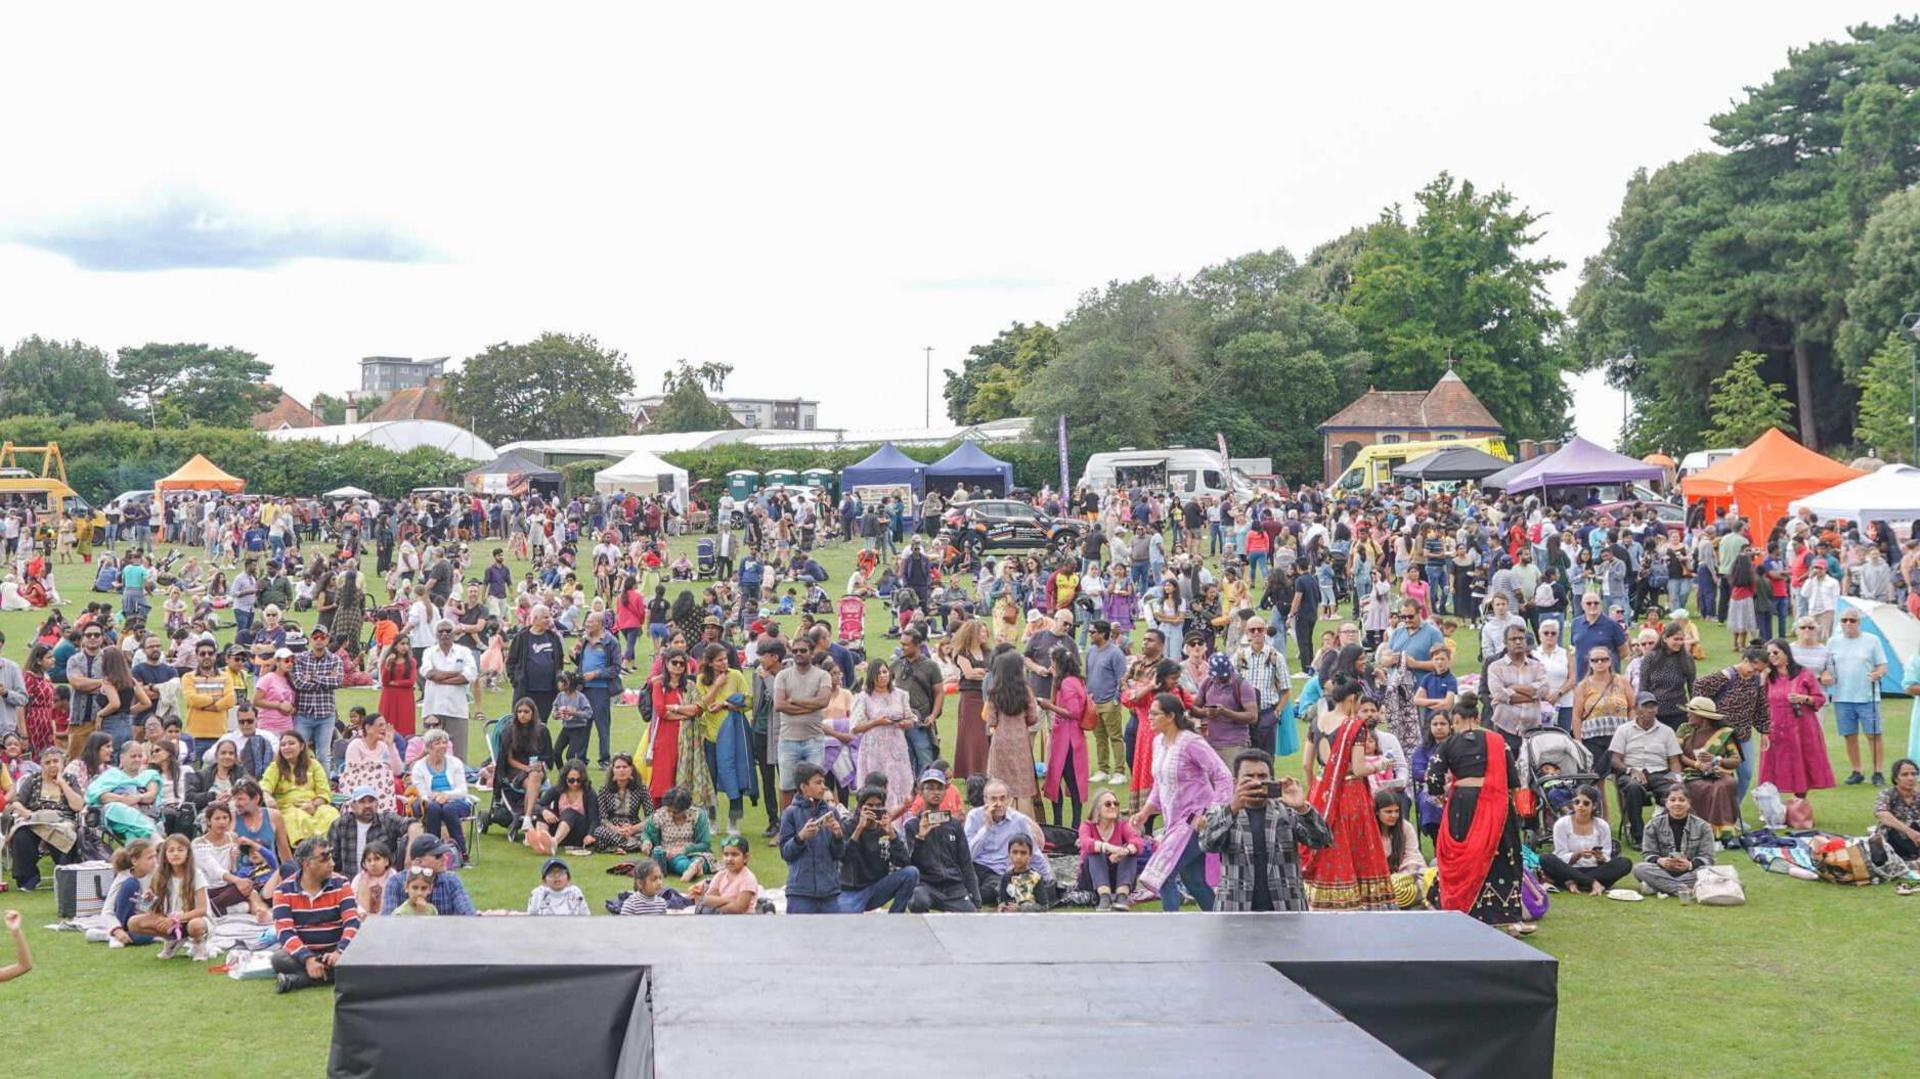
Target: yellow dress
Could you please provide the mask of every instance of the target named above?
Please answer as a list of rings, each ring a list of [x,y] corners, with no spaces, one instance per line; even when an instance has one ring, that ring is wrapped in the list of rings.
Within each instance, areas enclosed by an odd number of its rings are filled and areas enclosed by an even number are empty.
[[[289,845],[294,845],[307,838],[325,835],[340,815],[339,810],[330,803],[331,789],[323,770],[317,762],[310,762],[305,783],[297,783],[290,769],[283,770],[282,763],[277,757],[267,768],[261,780],[262,789],[272,798],[286,826]],[[316,799],[328,800],[317,810],[308,810],[304,804]]]

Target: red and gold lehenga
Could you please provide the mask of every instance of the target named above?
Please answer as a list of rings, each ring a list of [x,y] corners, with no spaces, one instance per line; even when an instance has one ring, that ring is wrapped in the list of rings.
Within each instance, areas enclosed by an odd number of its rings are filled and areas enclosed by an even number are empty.
[[[1375,821],[1372,795],[1365,777],[1350,776],[1353,749],[1364,732],[1357,718],[1347,718],[1332,738],[1327,762],[1317,775],[1308,800],[1327,822],[1334,842],[1326,848],[1301,850],[1302,872],[1312,911],[1396,910],[1395,892]]]

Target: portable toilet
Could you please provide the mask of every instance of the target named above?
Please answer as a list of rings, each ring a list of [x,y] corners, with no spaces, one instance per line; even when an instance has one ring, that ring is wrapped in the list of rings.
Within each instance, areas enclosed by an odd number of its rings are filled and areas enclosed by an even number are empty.
[[[764,486],[800,486],[800,477],[797,471],[789,469],[773,469],[764,473]]]
[[[738,469],[726,473],[726,483],[729,494],[737,501],[745,501],[751,497],[759,485],[761,477],[757,471],[746,469]]]
[[[830,469],[822,468],[805,469],[801,474],[802,480],[806,486],[821,489],[828,498],[836,496],[837,478],[837,473]]]

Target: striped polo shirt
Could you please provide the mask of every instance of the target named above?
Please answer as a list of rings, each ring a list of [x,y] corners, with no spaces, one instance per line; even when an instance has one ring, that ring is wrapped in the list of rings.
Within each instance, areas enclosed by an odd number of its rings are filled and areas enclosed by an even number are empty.
[[[330,876],[320,892],[310,894],[302,890],[298,876],[283,882],[276,890],[273,911],[275,929],[281,946],[291,957],[302,959],[346,948],[358,931],[360,918],[353,891],[347,878],[336,874]]]

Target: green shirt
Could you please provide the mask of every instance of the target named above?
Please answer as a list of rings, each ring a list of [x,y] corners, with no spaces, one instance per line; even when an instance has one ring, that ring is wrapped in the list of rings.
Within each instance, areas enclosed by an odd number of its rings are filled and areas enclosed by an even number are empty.
[[[1718,544],[1717,569],[1720,575],[1725,576],[1730,574],[1736,559],[1748,545],[1745,536],[1737,532],[1730,532],[1721,538]]]

